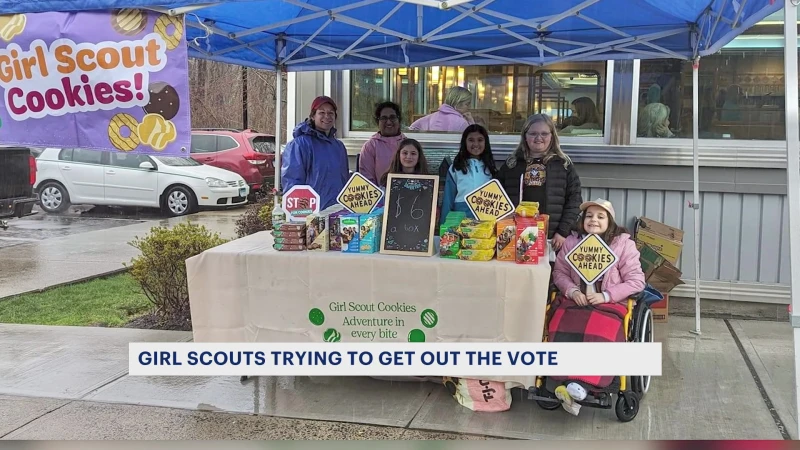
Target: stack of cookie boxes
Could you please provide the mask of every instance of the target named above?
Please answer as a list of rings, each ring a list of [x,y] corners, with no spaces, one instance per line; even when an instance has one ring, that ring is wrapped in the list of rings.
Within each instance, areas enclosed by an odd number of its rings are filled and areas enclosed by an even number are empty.
[[[450,212],[440,228],[440,257],[473,261],[490,261],[496,256],[498,261],[513,261],[520,264],[538,264],[539,258],[545,256],[549,217],[538,212],[538,202],[522,202],[511,217],[493,221],[480,221],[466,218],[463,212]]]
[[[464,212],[453,211],[448,214],[440,228],[440,257],[473,261],[489,261],[494,258],[497,241],[494,222],[466,219]]]
[[[352,214],[340,205],[334,205],[319,213],[308,215],[303,223],[295,222],[284,223],[272,232],[275,241],[273,248],[279,251],[340,251],[346,253],[374,253],[379,252],[383,209],[367,214]]]

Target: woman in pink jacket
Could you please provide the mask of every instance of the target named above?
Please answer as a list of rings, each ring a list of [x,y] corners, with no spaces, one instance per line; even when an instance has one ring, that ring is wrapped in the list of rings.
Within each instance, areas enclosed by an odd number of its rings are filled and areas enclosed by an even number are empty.
[[[363,146],[360,154],[358,171],[369,180],[379,186],[381,176],[389,170],[393,157],[398,151],[398,144],[406,138],[400,131],[401,117],[400,106],[392,102],[383,102],[376,106],[374,117],[378,125],[379,129]]]
[[[423,132],[430,131],[462,133],[470,125],[475,123],[471,115],[468,110],[472,102],[472,93],[466,88],[455,86],[448,91],[444,102],[437,111],[419,119],[409,126],[409,130]]]
[[[548,334],[550,342],[625,342],[626,338],[623,323],[627,310],[627,299],[645,289],[646,284],[640,261],[640,254],[628,231],[617,225],[614,208],[609,201],[602,199],[581,203],[582,216],[578,223],[578,232],[568,236],[557,256],[554,269],[553,279],[561,295],[557,300],[549,325]],[[565,256],[588,234],[596,234],[605,241],[617,257],[617,261],[590,290],[568,263]],[[602,389],[610,385],[615,377],[595,377],[573,376],[564,378],[553,377],[565,382],[554,391],[565,409],[576,416],[581,406],[574,401],[584,400],[592,388]]]

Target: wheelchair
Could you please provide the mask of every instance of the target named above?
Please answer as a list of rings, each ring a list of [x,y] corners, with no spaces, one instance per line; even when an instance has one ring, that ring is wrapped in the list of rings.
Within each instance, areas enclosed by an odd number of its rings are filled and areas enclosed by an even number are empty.
[[[637,416],[640,403],[650,388],[651,376],[632,376],[620,375],[608,387],[599,388],[580,381],[574,381],[582,385],[589,395],[582,401],[577,401],[581,406],[604,409],[612,409],[612,397],[615,393],[617,397],[614,407],[617,418],[622,422],[630,422]],[[650,305],[663,299],[662,295],[648,284],[643,291],[627,299],[627,311],[623,320],[623,328],[627,342],[637,342],[650,343],[654,342],[652,311]],[[561,408],[561,403],[554,393],[555,389],[564,382],[537,376],[534,388],[529,389],[528,399],[536,401],[539,407],[546,410],[555,410]],[[549,321],[551,316],[551,308],[559,293],[555,286],[551,285],[548,296],[542,342],[548,342]]]

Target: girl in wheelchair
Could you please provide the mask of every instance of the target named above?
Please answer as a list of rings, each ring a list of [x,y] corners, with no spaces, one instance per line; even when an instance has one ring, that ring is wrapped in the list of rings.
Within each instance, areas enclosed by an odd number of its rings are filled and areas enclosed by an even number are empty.
[[[645,279],[640,262],[640,254],[629,232],[616,224],[614,208],[608,200],[600,199],[581,203],[582,215],[579,220],[577,233],[573,232],[566,240],[556,258],[553,275],[553,280],[560,293],[551,307],[552,315],[549,320],[548,334],[550,342],[626,342],[626,336],[623,323],[627,310],[626,304],[629,297],[642,291],[645,287]],[[589,289],[567,262],[564,256],[588,234],[596,234],[606,242],[617,257],[617,262]],[[563,383],[555,389],[555,394],[567,411],[574,415],[578,414],[580,406],[577,402],[585,399],[588,391],[609,388],[615,377],[608,376],[598,377],[573,376],[568,378],[550,377]]]

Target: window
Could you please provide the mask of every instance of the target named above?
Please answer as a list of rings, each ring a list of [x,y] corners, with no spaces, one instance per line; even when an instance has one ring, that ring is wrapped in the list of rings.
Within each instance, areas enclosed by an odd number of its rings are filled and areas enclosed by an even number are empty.
[[[178,167],[185,166],[200,166],[200,163],[191,158],[185,157],[175,157],[157,156],[156,158],[162,163],[168,166]]]
[[[273,137],[265,136],[255,136],[250,138],[250,142],[253,150],[259,153],[271,154],[275,154],[275,142]]]
[[[238,144],[236,140],[229,136],[217,136],[217,151],[223,151],[236,148]]]
[[[401,122],[404,133],[413,132],[409,128],[414,122],[437,111],[446,100],[451,88],[458,86],[467,89],[466,101],[456,106],[470,122],[484,125],[490,133],[513,134],[520,133],[528,116],[538,113],[550,114],[565,136],[602,136],[605,102],[606,62],[558,64],[544,68],[520,65],[472,66],[468,67],[440,66],[427,68],[358,70],[351,72],[351,118],[350,129],[354,131],[375,131],[377,126],[374,116],[374,104],[387,100],[397,102],[402,108]],[[433,132],[460,132],[442,126],[418,130]]]
[[[73,155],[73,149],[71,148],[65,148],[65,149],[60,150],[58,159],[60,160],[67,161],[72,161]]]
[[[211,153],[217,151],[216,146],[216,135],[198,134],[193,134],[191,137],[191,144],[190,153]]]
[[[128,168],[133,168],[138,169],[141,163],[146,162],[150,162],[152,163],[150,159],[147,155],[139,154],[115,153],[111,153],[110,164],[113,166]]]
[[[783,33],[783,11],[759,23],[724,47],[721,52],[700,59],[699,76],[699,139],[785,140]],[[637,137],[669,137],[692,138],[692,63],[676,60],[641,61],[638,100]]]
[[[77,162],[91,164],[102,164],[102,157],[105,152],[101,151],[76,148],[74,148],[72,155],[72,161]]]

